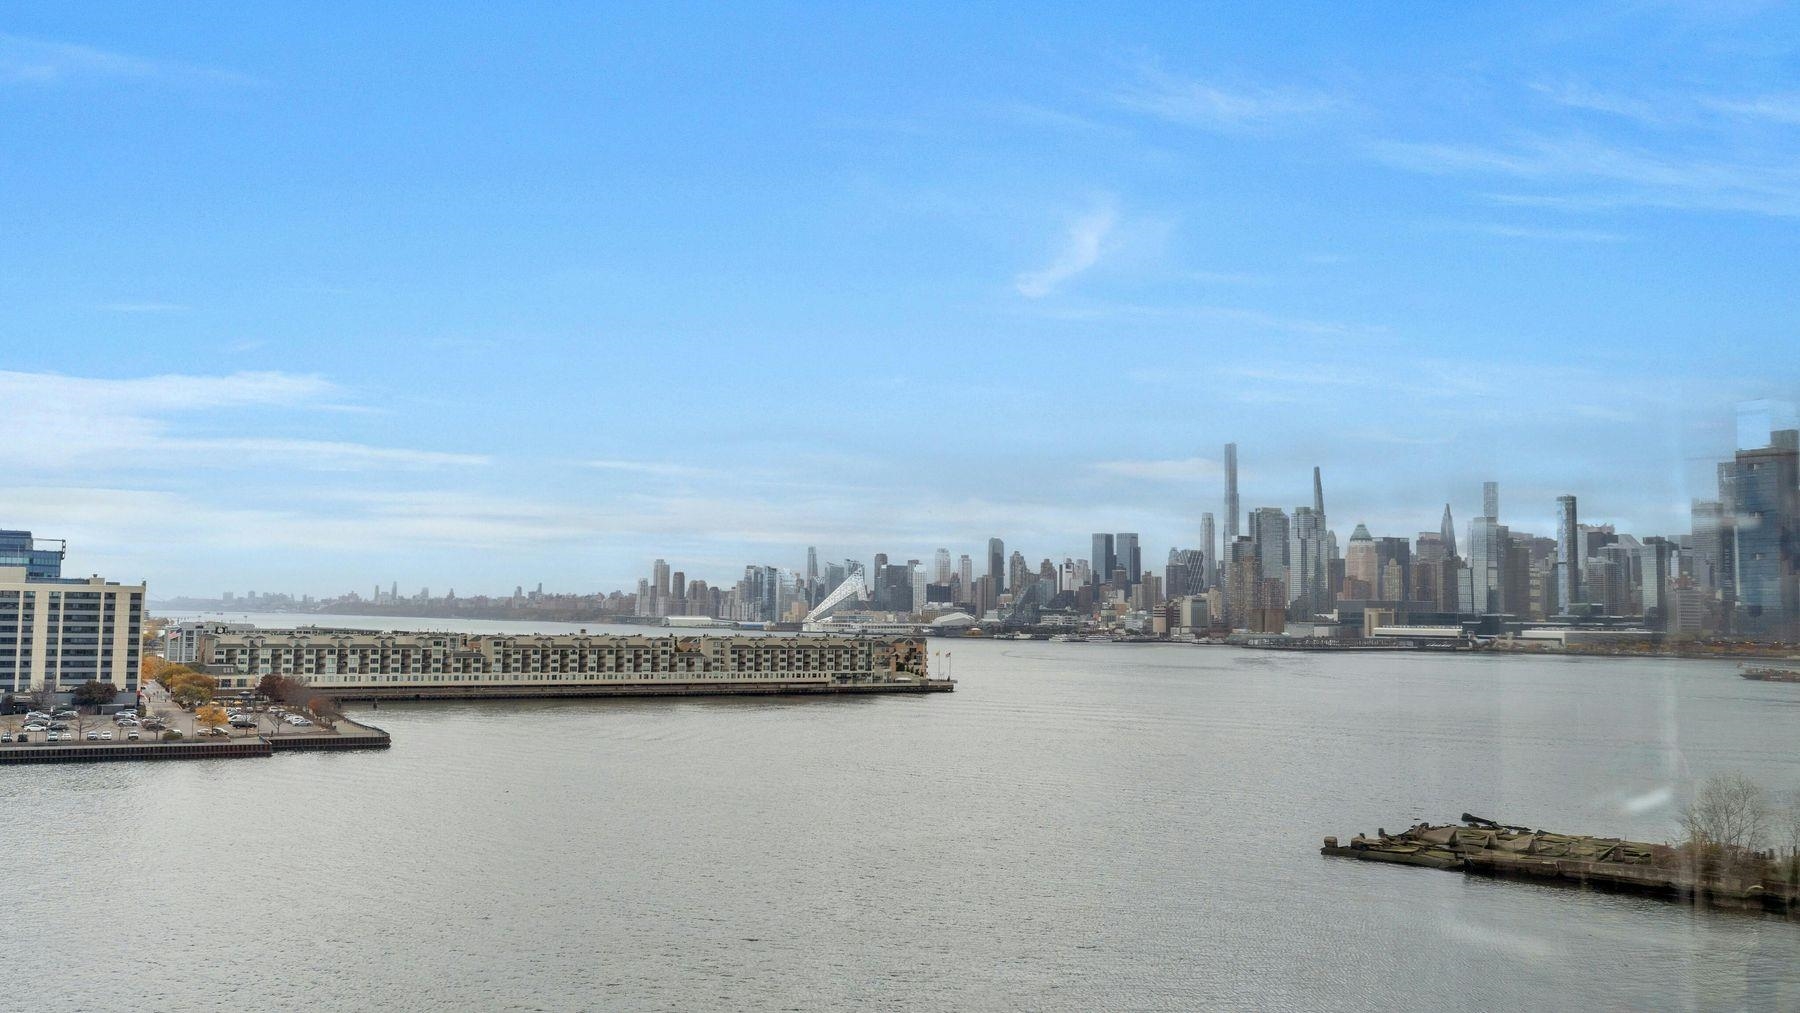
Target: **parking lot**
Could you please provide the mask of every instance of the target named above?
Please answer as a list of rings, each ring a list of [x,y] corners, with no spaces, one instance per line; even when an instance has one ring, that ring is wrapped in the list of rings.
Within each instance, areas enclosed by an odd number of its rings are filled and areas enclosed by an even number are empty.
[[[140,744],[165,740],[165,729],[181,732],[181,741],[226,741],[263,735],[271,738],[335,734],[317,723],[301,725],[290,723],[282,709],[241,709],[235,702],[219,701],[221,707],[240,716],[236,725],[229,723],[210,731],[198,722],[196,714],[179,708],[159,686],[152,684],[142,693],[142,716],[134,718],[87,714],[68,715],[67,708],[46,708],[54,714],[62,714],[47,721],[22,714],[0,716],[0,746],[47,743],[52,732],[58,736],[57,744],[107,745],[112,744]],[[46,727],[26,732],[27,725]]]

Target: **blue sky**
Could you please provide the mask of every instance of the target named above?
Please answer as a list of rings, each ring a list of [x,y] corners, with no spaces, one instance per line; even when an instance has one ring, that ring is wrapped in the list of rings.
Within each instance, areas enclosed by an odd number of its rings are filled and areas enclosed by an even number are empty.
[[[388,581],[467,593],[630,586],[658,555],[695,576],[728,581],[748,560],[798,567],[811,543],[826,557],[971,552],[996,533],[1033,559],[1083,555],[1093,529],[1141,531],[1149,560],[1196,541],[1200,511],[1220,509],[1219,445],[1240,443],[1244,508],[1308,502],[1311,465],[1323,465],[1333,527],[1409,535],[1476,512],[1482,479],[1502,482],[1504,520],[1550,534],[1554,495],[1576,492],[1586,516],[1645,534],[1685,532],[1687,500],[1711,494],[1712,460],[1731,449],[1735,401],[1795,394],[1800,261],[1800,17],[1760,4],[1643,3],[1511,10],[1054,6],[456,6],[161,9],[26,3],[0,11],[0,399],[14,432],[0,444],[0,523],[71,539],[73,569],[153,582],[153,595],[254,588],[328,594]]]

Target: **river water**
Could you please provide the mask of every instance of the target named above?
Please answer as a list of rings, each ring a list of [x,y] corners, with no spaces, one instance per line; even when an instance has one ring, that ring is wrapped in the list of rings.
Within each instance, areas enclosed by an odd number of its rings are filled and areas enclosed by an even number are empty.
[[[77,1009],[1205,1009],[1800,1008],[1800,926],[1761,916],[1704,912],[1653,901],[1319,857],[1319,838],[1474,813],[1556,829],[1669,839],[1679,795],[1694,777],[1739,769],[1774,789],[1800,788],[1800,686],[1747,682],[1719,663],[1465,656],[1298,655],[1186,646],[948,642],[959,691],[946,695],[828,699],[623,700],[394,704],[353,712],[393,733],[391,751],[189,763],[10,768],[0,775],[0,838],[14,875],[1,937],[10,941],[4,1006]]]

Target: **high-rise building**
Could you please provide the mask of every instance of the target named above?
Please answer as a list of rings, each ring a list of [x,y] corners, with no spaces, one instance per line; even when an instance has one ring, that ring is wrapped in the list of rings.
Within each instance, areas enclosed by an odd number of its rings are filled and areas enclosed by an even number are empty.
[[[974,591],[974,581],[971,557],[967,554],[960,554],[957,566],[957,581],[959,585],[959,592],[965,597],[961,600],[967,601]]]
[[[0,567],[21,567],[29,579],[60,579],[66,544],[59,540],[35,539],[30,531],[19,530],[0,530]]]
[[[1728,465],[1728,480],[1721,483],[1733,530],[1735,629],[1757,637],[1793,638],[1800,616],[1800,434],[1793,429],[1774,432],[1768,447],[1739,451]]]
[[[1732,536],[1729,516],[1723,503],[1717,500],[1705,501],[1695,500],[1691,508],[1691,523],[1693,558],[1693,575],[1696,589],[1704,593],[1730,593],[1733,587]]]
[[[945,548],[940,548],[935,551],[932,582],[942,585],[950,584],[952,574],[950,552]]]
[[[1792,402],[1780,399],[1761,399],[1738,403],[1736,413],[1738,450],[1754,450],[1771,446],[1775,432],[1800,429],[1800,416]]]
[[[1468,569],[1464,573],[1463,611],[1470,613],[1504,613],[1511,607],[1506,600],[1508,564],[1507,556],[1512,543],[1510,531],[1498,521],[1499,495],[1497,482],[1486,482],[1483,486],[1483,515],[1471,522],[1467,552]]]
[[[1224,448],[1225,498],[1225,521],[1224,538],[1228,544],[1235,541],[1240,535],[1240,514],[1237,467],[1237,444],[1228,442]]]
[[[1414,555],[1415,562],[1430,563],[1434,564],[1440,562],[1448,556],[1442,535],[1437,532],[1421,532],[1415,540]]]
[[[1310,619],[1313,615],[1330,610],[1333,596],[1330,579],[1329,550],[1323,515],[1310,507],[1296,507],[1290,528],[1287,571],[1288,601],[1299,618]],[[1315,505],[1321,497],[1315,496]]]
[[[1446,502],[1440,525],[1440,538],[1447,557],[1454,558],[1458,556],[1457,542],[1450,504]]]
[[[1115,568],[1125,570],[1127,586],[1134,586],[1141,580],[1143,571],[1141,551],[1136,533],[1117,533],[1115,537],[1116,558]]]
[[[1573,612],[1574,608],[1581,600],[1582,590],[1580,581],[1581,571],[1578,541],[1579,527],[1576,498],[1573,494],[1557,497],[1558,520],[1556,575],[1556,598],[1559,608],[1565,612]]]
[[[1322,523],[1325,513],[1322,486],[1321,469],[1316,465],[1313,470],[1313,487],[1314,491],[1313,502],[1313,510],[1320,518]]]
[[[809,546],[807,550],[806,577],[809,584],[816,583],[820,575],[817,550],[815,546]]]
[[[1022,552],[1015,550],[1011,555],[1008,561],[1007,579],[1004,586],[1008,590],[1017,595],[1023,592],[1027,585],[1033,582],[1035,578]]]
[[[1201,522],[1201,550],[1204,559],[1203,586],[1209,589],[1217,584],[1217,551],[1214,515],[1210,512],[1203,512]]]
[[[997,537],[991,537],[988,542],[988,557],[987,576],[993,579],[995,596],[1006,590],[1004,569],[1006,561],[1003,539]]]
[[[23,693],[38,689],[67,692],[89,681],[108,683],[121,692],[137,689],[145,591],[144,585],[124,585],[99,578],[37,577],[31,573],[49,568],[45,559],[34,564],[0,566],[0,644],[9,645],[0,651],[0,691]]]
[[[668,597],[671,591],[671,567],[664,559],[658,558],[653,563],[652,586],[653,592],[659,599]]]
[[[1381,577],[1379,560],[1374,539],[1364,524],[1359,523],[1354,530],[1345,549],[1344,564],[1345,573],[1342,592],[1345,597],[1353,600],[1375,598]]]
[[[1262,507],[1252,512],[1249,518],[1250,534],[1257,557],[1260,579],[1279,579],[1286,585],[1290,526],[1288,517],[1279,507]]]
[[[1092,535],[1091,556],[1090,561],[1095,583],[1103,583],[1109,580],[1117,564],[1116,548],[1113,533],[1095,533]]]
[[[1375,558],[1377,579],[1374,583],[1373,597],[1385,601],[1405,602],[1412,599],[1411,582],[1412,578],[1410,544],[1405,538],[1385,536],[1374,540]]]
[[[1204,554],[1200,550],[1184,549],[1170,549],[1164,577],[1164,592],[1170,599],[1204,593],[1206,575]]]

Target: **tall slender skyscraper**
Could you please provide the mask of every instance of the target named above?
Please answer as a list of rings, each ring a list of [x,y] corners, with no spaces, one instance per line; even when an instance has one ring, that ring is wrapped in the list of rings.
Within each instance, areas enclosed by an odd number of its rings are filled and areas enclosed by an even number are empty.
[[[1322,488],[1321,469],[1316,465],[1313,470],[1313,510],[1322,523],[1325,515]]]
[[[1443,513],[1440,528],[1440,534],[1446,557],[1458,557],[1457,543],[1450,504],[1446,503]]]
[[[1237,479],[1237,444],[1228,442],[1224,448],[1225,492],[1225,540],[1227,544],[1234,542],[1240,534],[1240,512]]]
[[[1217,582],[1218,563],[1216,553],[1216,536],[1214,516],[1211,512],[1203,512],[1201,524],[1201,551],[1203,555],[1203,579],[1205,588],[1212,588]]]
[[[1498,520],[1499,510],[1499,495],[1498,482],[1489,481],[1483,483],[1483,491],[1484,517],[1494,520]]]
[[[996,595],[1005,591],[1005,567],[1006,563],[1003,540],[998,537],[991,537],[988,543],[988,562],[987,575],[992,579],[994,592]]]
[[[809,546],[807,550],[806,576],[809,583],[816,582],[820,576],[817,551],[816,547]]]
[[[1557,557],[1556,568],[1558,604],[1561,612],[1570,613],[1581,598],[1579,540],[1579,528],[1576,496],[1565,495],[1557,498],[1558,508]]]

